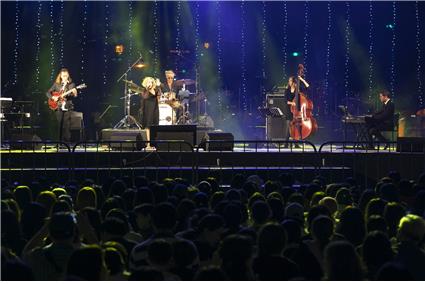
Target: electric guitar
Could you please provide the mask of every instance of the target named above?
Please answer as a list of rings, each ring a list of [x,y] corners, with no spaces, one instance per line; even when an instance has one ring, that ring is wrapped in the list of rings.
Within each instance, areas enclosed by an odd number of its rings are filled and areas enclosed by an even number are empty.
[[[61,91],[57,92],[52,92],[52,97],[48,99],[48,104],[50,109],[52,110],[56,110],[66,102],[65,96],[66,96],[72,93],[73,89],[82,89],[87,87],[86,83],[79,85],[74,88],[69,90],[65,92]],[[54,98],[57,98],[57,100],[52,99]]]

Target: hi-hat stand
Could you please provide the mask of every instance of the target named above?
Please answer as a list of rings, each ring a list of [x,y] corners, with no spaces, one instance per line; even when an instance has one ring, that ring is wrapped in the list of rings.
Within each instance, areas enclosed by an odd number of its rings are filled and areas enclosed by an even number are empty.
[[[117,81],[118,82],[122,80],[125,84],[124,91],[124,115],[125,115],[114,127],[114,129],[123,129],[121,128],[127,129],[132,127],[133,125],[140,130],[144,128],[142,126],[130,113],[131,98],[132,94],[128,85],[127,75],[133,68],[138,62],[142,61],[142,55],[140,55],[140,56],[126,71]]]

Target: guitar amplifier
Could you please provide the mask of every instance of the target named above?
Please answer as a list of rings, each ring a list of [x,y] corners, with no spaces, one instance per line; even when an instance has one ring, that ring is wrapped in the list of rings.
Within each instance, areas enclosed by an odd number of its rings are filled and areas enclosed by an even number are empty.
[[[266,140],[283,140],[287,138],[285,134],[286,124],[286,119],[284,116],[278,117],[270,116],[266,116]],[[282,94],[266,94],[266,107],[270,109],[271,108],[278,108],[282,110],[287,102],[286,97]]]

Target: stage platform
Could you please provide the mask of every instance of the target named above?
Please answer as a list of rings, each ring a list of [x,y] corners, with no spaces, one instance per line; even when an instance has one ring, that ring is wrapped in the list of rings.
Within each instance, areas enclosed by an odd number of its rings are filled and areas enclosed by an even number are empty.
[[[148,150],[136,142],[124,141],[85,142],[71,145],[54,142],[21,142],[1,148],[1,176],[11,181],[18,180],[27,182],[42,176],[48,177],[53,181],[62,182],[69,179],[77,179],[92,178],[99,181],[108,176],[131,176],[144,175],[157,179],[168,177],[184,177],[194,183],[209,176],[215,176],[223,183],[230,183],[231,178],[238,172],[247,175],[256,174],[265,179],[275,179],[284,171],[292,173],[300,183],[308,182],[318,174],[325,176],[329,182],[339,182],[352,176],[366,186],[374,183],[376,179],[381,177],[393,170],[399,171],[403,178],[416,179],[425,168],[425,152],[398,152],[396,143],[390,143],[390,147],[384,149],[384,145],[377,146],[375,150],[367,150],[352,142],[328,142],[317,146],[307,141],[289,142],[289,148],[284,148],[285,141],[211,141],[201,147],[194,147],[183,141],[157,141],[157,150]]]

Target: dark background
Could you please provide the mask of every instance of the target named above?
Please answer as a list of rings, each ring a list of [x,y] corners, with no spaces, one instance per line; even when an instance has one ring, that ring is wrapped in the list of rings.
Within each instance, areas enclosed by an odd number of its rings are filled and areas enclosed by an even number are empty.
[[[186,2],[43,2],[7,2],[1,1],[1,97],[12,97],[16,100],[33,100],[31,110],[34,114],[34,123],[43,126],[39,131],[42,138],[50,138],[55,119],[45,102],[45,91],[49,88],[61,67],[67,67],[76,83],[86,82],[88,86],[75,101],[77,110],[84,112],[88,138],[94,139],[93,119],[109,105],[115,106],[105,116],[105,126],[114,125],[123,115],[123,85],[116,80],[141,53],[147,68],[130,71],[129,78],[139,83],[144,76],[158,76],[163,80],[163,70],[170,68],[177,69],[177,78],[196,78],[196,68],[199,72],[199,89],[206,93],[208,100],[208,112],[214,120],[217,127],[233,132],[237,138],[264,138],[264,120],[256,109],[264,104],[265,94],[276,86],[285,84],[288,76],[296,73],[298,62],[306,65],[306,78],[312,85],[309,95],[315,105],[315,112],[324,141],[335,133],[335,123],[338,119],[337,105],[342,104],[348,105],[352,113],[357,114],[373,111],[378,107],[377,94],[381,88],[392,89],[398,112],[406,116],[423,107],[420,103],[419,79],[424,82],[424,74],[424,3],[395,2],[395,15],[392,2],[340,2]],[[329,73],[327,78],[328,7],[331,11],[329,62]],[[418,5],[421,58],[418,57],[416,11]],[[113,50],[116,44],[124,44],[124,53],[118,56]],[[369,37],[370,21],[373,25],[371,41]],[[137,109],[138,98],[134,98],[133,107]],[[288,19],[285,33],[285,7]],[[372,4],[373,18],[368,16]],[[396,49],[392,52],[394,34]],[[294,51],[300,53],[298,57],[291,56]],[[36,24],[40,10],[40,25]],[[347,14],[351,29],[347,29]],[[349,40],[347,62],[347,36]],[[369,60],[372,54],[372,70]],[[374,48],[369,52],[370,43]],[[242,30],[242,20],[246,23]],[[206,49],[204,43],[210,43]]]

